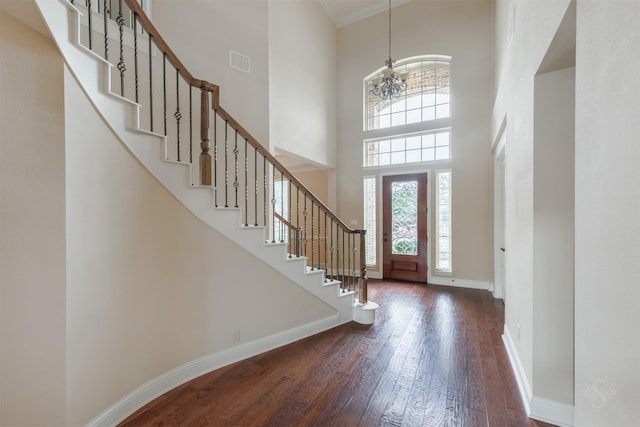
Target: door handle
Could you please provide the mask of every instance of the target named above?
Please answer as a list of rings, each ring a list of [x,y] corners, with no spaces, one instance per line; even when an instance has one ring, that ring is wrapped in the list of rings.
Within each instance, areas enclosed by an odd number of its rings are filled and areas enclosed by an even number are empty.
[[[499,249],[503,252],[506,252],[505,248],[501,248]]]

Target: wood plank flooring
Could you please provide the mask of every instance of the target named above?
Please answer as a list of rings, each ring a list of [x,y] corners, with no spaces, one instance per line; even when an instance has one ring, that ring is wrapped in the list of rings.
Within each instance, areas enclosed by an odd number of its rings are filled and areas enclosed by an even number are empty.
[[[368,327],[351,323],[215,371],[182,385],[148,404],[123,422],[121,426],[481,426],[501,427],[550,426],[527,418],[501,337],[505,307],[488,292],[411,283],[370,280],[369,291],[370,299],[380,304],[375,325]]]

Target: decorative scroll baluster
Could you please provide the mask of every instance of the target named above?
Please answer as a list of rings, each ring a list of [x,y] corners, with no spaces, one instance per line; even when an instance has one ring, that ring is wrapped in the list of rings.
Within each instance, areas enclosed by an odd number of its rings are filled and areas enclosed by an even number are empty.
[[[176,132],[177,154],[177,161],[180,162],[181,160],[181,156],[180,143],[181,145],[180,136],[180,123],[182,116],[180,109],[180,88],[179,90],[180,85],[179,83],[180,71],[176,68],[176,110],[174,114],[174,117],[176,121]]]
[[[341,232],[342,230],[342,260],[341,264],[342,270],[342,279],[344,285],[346,281],[347,288],[348,290],[348,282],[345,278],[345,231],[342,227]]]
[[[352,247],[353,259],[353,264],[350,263],[351,267],[350,272],[352,283],[353,284],[355,288],[355,281],[356,273],[355,269],[356,263],[356,255],[357,249],[355,245],[355,237],[353,233],[350,233],[350,239]]]
[[[280,196],[281,208],[281,214],[284,218],[285,217],[284,212],[285,214],[284,207],[284,177],[282,173],[281,172],[280,179],[280,187],[281,187],[280,191],[281,197]],[[280,220],[280,229],[281,227],[280,236],[280,243],[284,242],[285,233],[286,227],[284,222]]]
[[[218,146],[217,142],[218,138],[217,139],[218,134],[217,129],[218,117],[217,112],[214,115],[213,124],[214,122],[214,154],[213,169],[214,191],[214,206],[218,208],[218,186],[217,182],[218,176]]]
[[[289,224],[293,224],[292,221],[292,192],[291,190],[292,184],[290,179],[288,182],[288,218]],[[293,257],[292,256],[292,250],[295,250],[295,244],[292,239],[297,235],[297,231],[293,237],[290,232],[289,237],[289,258]],[[296,226],[296,231],[297,229],[297,224]],[[291,232],[291,227],[290,230]]]
[[[304,228],[303,235],[303,255],[307,257],[307,243],[308,239],[307,230],[307,218],[308,214],[307,207],[307,196],[308,195],[304,194],[304,200],[303,221]]]
[[[138,53],[138,48],[137,25],[137,15],[133,13],[133,22],[134,44],[134,71],[135,99],[136,103],[139,103],[139,76]]]
[[[266,157],[263,157],[263,200],[264,210],[263,215],[264,213],[263,223],[265,227],[268,225],[267,217],[268,213],[267,189],[267,174]]]
[[[328,237],[327,230],[327,213],[325,210],[324,215],[324,237],[325,235],[324,244],[324,268],[326,273],[325,276],[325,281],[329,280],[328,279],[329,272],[328,268],[327,255],[327,246],[329,235]]]
[[[117,67],[120,73],[120,84],[121,82],[120,92],[121,96],[124,96],[124,75],[126,68],[124,57],[124,25],[125,23],[122,11],[122,0],[119,0],[119,12],[116,21],[117,25],[118,23],[120,40],[119,46],[120,48],[120,57],[118,62]],[[165,133],[166,136],[166,130]]]
[[[209,92],[205,87],[201,87],[201,153],[199,158],[200,174],[200,181],[201,185],[211,185],[211,157],[209,153],[210,147],[209,124]]]
[[[249,166],[248,155],[248,141],[245,137],[244,154],[244,184],[245,192],[244,190],[245,208],[244,207],[245,215],[245,226],[248,226],[248,190],[249,192],[248,185],[248,170]]]
[[[330,235],[329,258],[329,269],[332,280],[334,277],[333,264],[334,244],[333,235],[334,237],[333,226],[333,219],[331,219],[330,226],[330,232],[329,237]]]
[[[238,132],[236,128],[235,133],[235,139],[233,152],[234,156],[234,181],[233,185],[235,194],[235,203],[234,207],[238,209],[238,190],[239,186],[238,173],[239,164],[238,163],[238,156],[239,152],[238,147]]]
[[[314,204],[312,200],[311,205],[311,268],[313,271],[314,267],[315,252],[314,235]]]
[[[300,222],[300,205],[299,201],[300,197],[300,189],[301,188],[297,187],[296,200],[296,224],[297,234],[296,239],[297,237],[296,246],[296,253],[297,257],[301,257],[301,242],[300,229],[301,231]]]
[[[108,6],[108,0],[104,0],[103,5],[103,14],[104,36],[104,57],[108,62],[108,16],[110,12]]]
[[[224,153],[224,182],[225,208],[229,207],[228,206],[228,121],[225,121],[225,135],[224,140],[225,138]]]
[[[254,226],[258,226],[258,192],[259,194],[258,185],[258,168],[257,163],[258,165],[257,154],[258,150],[257,147],[254,147],[254,179],[255,183],[254,188],[255,192],[254,197]]]
[[[317,225],[318,232],[318,236],[316,240],[318,257],[317,260],[317,264],[316,268],[321,269],[322,262],[321,257],[321,247],[322,233],[321,228],[322,220],[320,206],[318,206],[318,227]],[[325,233],[325,240],[326,238],[326,231]]]

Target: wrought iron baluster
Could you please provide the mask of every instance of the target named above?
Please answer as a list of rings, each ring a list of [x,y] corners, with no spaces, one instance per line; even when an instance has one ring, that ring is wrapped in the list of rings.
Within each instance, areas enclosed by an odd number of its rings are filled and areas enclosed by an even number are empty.
[[[258,149],[254,145],[254,182],[255,180],[254,187],[254,226],[258,226],[258,192],[259,194],[258,187],[258,176],[257,155]]]
[[[225,120],[225,143],[224,160],[225,168],[224,173],[225,207],[226,209],[228,206],[228,126],[228,122],[229,121]]]
[[[189,163],[193,165],[193,99],[192,101],[193,86],[189,83]]]
[[[276,174],[276,169],[275,165],[272,165],[272,194],[271,202],[272,208],[271,206],[272,212],[272,224],[271,231],[272,239],[272,243],[276,243],[275,235],[276,233],[275,221],[276,205],[277,201],[275,196]]]
[[[344,271],[344,251],[345,253],[344,244],[344,228],[342,228],[342,261],[340,264],[342,268],[342,284],[344,285],[346,281],[344,277],[345,276]],[[347,282],[347,289],[349,288],[349,284]]]
[[[353,233],[349,233],[349,286],[349,290],[352,290],[354,273],[353,266],[351,258],[351,253],[353,250],[353,257],[354,255],[353,261],[355,261],[355,249],[356,249],[353,245]]]
[[[133,22],[134,44],[134,75],[135,83],[134,81],[135,89],[135,99],[136,103],[139,103],[139,77],[138,54],[138,48],[137,25],[137,14],[133,13]]]
[[[356,272],[355,268],[356,264],[356,252],[357,250],[355,244],[355,235],[352,233],[350,233],[351,238],[352,252],[353,258],[351,266],[351,277],[353,288],[354,291],[355,289],[355,284]]]
[[[244,154],[244,186],[245,192],[244,190],[245,208],[244,207],[245,214],[245,226],[248,226],[248,170],[249,166],[248,153],[248,141],[245,137]]]
[[[284,177],[282,173],[281,172],[280,179],[280,184],[281,188],[280,190],[281,198],[280,196],[281,207],[281,211],[280,213],[283,218],[285,218],[284,203]],[[284,222],[280,220],[280,243],[284,242],[285,230],[286,226]]]
[[[108,17],[109,11],[108,4],[108,0],[104,0],[103,5],[103,14],[104,36],[104,57],[108,62]],[[98,13],[100,12],[98,9]],[[99,2],[98,5],[99,7]]]
[[[263,211],[264,209],[263,216],[264,214],[263,223],[266,228],[268,225],[267,216],[268,212],[267,181],[267,168],[266,157],[263,156]]]
[[[311,204],[311,268],[313,271],[314,267],[315,251],[314,237],[314,203],[312,199]]]
[[[149,34],[148,39],[148,44],[149,50],[148,54],[149,62],[149,96],[150,100],[149,104],[150,118],[150,131],[152,132],[154,131],[153,118],[153,75],[152,56],[153,58],[152,51],[152,40],[153,38],[151,34]]]
[[[325,277],[325,281],[327,281],[329,272],[328,270],[327,255],[327,249],[328,237],[329,237],[327,233],[327,213],[328,212],[324,211],[324,261]]]
[[[117,67],[120,73],[120,78],[121,88],[120,92],[121,96],[124,96],[124,75],[126,68],[124,57],[124,23],[125,25],[124,17],[122,11],[122,0],[119,0],[119,12],[117,17],[116,22],[119,28],[120,44],[120,57],[118,62]]]
[[[307,195],[305,192],[304,196],[304,200],[303,221],[304,228],[303,235],[303,252],[304,256],[307,256],[307,243],[308,239],[307,230],[307,218],[308,214],[307,207]]]
[[[318,255],[317,262],[317,269],[321,269],[321,262],[322,264],[321,255],[321,247],[322,233],[321,228],[322,218],[321,213],[320,206],[318,206],[318,227],[317,225],[318,235],[316,240],[317,244],[317,251]]]
[[[300,238],[301,238],[299,229],[300,230],[301,230],[300,223],[300,205],[299,201],[300,195],[300,188],[296,187],[297,192],[296,195],[296,227],[297,231],[296,240],[297,238],[296,245],[296,253],[297,257],[301,257],[301,246],[300,248],[301,243]]]
[[[180,88],[179,90],[180,84],[179,79],[180,75],[180,71],[176,68],[176,110],[174,114],[174,117],[176,121],[176,132],[177,154],[177,161],[179,162],[181,161],[180,144],[181,146],[180,135],[180,123],[182,116],[180,109]]]
[[[164,111],[163,115],[164,119],[164,134],[166,137],[168,133],[167,130],[167,102],[166,79],[166,53],[163,53],[163,107]]]
[[[214,114],[214,161],[213,170],[214,192],[214,205],[217,209],[218,205],[218,191],[217,178],[218,174],[217,170],[218,156],[218,149],[217,138],[218,134],[217,129],[218,115],[216,111]]]
[[[235,203],[234,207],[238,209],[238,190],[239,186],[238,173],[239,166],[238,161],[238,156],[239,152],[238,147],[238,131],[236,128],[235,133],[235,138],[233,154],[234,154],[234,183],[233,183],[235,194]]]
[[[329,263],[328,267],[330,272],[331,277],[333,280],[333,257],[334,249],[333,234],[334,236],[333,229],[333,219],[331,219],[330,226],[330,232],[329,237],[330,235],[329,250]]]
[[[92,35],[93,31],[92,22],[92,2],[91,0],[87,0],[88,18],[88,37],[89,49],[92,50]]]
[[[291,189],[292,185],[291,180],[288,180],[288,220],[291,227],[289,227],[289,258],[293,257],[292,256],[292,250],[295,250],[295,245],[293,239],[296,233],[291,234],[292,228],[293,230],[292,224],[293,226],[292,217],[292,194]]]

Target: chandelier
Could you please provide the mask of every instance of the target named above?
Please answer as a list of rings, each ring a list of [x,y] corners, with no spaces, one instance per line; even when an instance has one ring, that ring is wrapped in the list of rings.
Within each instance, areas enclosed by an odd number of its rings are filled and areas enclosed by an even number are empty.
[[[379,97],[383,100],[395,98],[399,98],[407,87],[407,72],[399,73],[393,69],[393,64],[395,61],[391,57],[391,0],[389,0],[389,56],[385,63],[387,67],[382,72],[382,77],[380,77],[373,82],[373,86],[369,92],[374,95]]]

